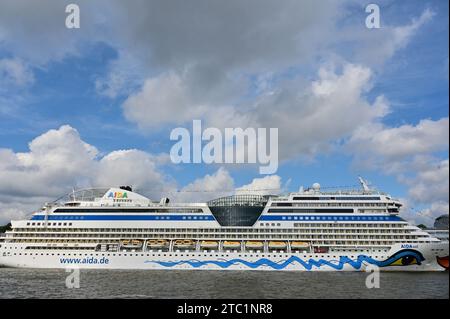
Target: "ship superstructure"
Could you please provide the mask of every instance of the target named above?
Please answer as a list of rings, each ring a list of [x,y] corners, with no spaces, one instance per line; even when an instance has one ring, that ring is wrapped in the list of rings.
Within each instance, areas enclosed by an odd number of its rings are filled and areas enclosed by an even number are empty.
[[[219,198],[205,203],[170,203],[167,198],[154,202],[127,187],[104,189],[90,189],[75,191],[35,212],[29,220],[12,221],[12,230],[7,232],[0,245],[0,265],[11,267],[50,268],[159,269],[231,269],[278,270],[363,270],[370,265],[386,270],[438,271],[448,269],[448,242],[443,242],[417,227],[411,225],[398,214],[402,203],[388,195],[372,190],[361,178],[362,190],[323,192],[317,183],[311,188],[286,195],[264,195],[242,194]]]

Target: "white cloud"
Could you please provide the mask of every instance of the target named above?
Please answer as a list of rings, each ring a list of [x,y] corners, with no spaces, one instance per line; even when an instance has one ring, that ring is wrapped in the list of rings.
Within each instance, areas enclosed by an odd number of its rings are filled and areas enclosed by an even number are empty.
[[[216,18],[219,9],[231,9],[235,3],[208,7],[208,17],[187,7],[180,21],[163,29],[168,32],[162,35],[159,29],[144,29],[145,23],[141,25],[131,25],[123,33],[125,42],[139,39],[140,46],[132,46],[135,52],[145,49],[153,53],[149,59],[162,70],[148,77],[142,86],[122,104],[126,118],[145,129],[169,125],[177,125],[202,117],[216,127],[223,127],[227,125],[259,127],[271,124],[287,132],[281,136],[288,146],[294,142],[295,147],[281,148],[284,157],[292,157],[292,151],[309,156],[328,148],[330,140],[336,141],[348,135],[360,124],[365,126],[373,117],[382,116],[387,112],[387,100],[380,95],[374,103],[369,103],[363,96],[370,91],[373,73],[366,65],[374,67],[390,58],[399,50],[406,47],[418,30],[432,18],[434,13],[428,9],[408,24],[396,26],[383,26],[382,30],[375,31],[354,24],[362,21],[353,21],[346,30],[335,26],[345,17],[347,2],[295,2],[273,7],[271,2],[258,2],[258,8],[245,18],[237,11],[236,16]],[[321,66],[317,80],[309,81],[299,77],[282,81],[285,68],[309,62],[313,70],[316,66],[311,57],[321,57],[321,61],[335,61],[343,70],[338,72],[332,68]],[[136,15],[153,26],[167,26],[173,17],[166,7],[155,18],[150,11],[137,10]],[[339,41],[351,43],[350,47],[355,47],[361,58],[356,57],[348,50],[332,57],[327,53],[335,48]],[[202,25],[195,25],[183,26],[188,19],[200,19]],[[251,87],[255,90],[251,98],[242,99]],[[326,120],[325,113],[330,113],[329,118],[338,117],[332,124]],[[286,140],[296,134],[306,138]],[[256,84],[249,81],[248,74],[256,78]],[[345,59],[359,62],[354,64],[347,63]],[[373,105],[373,110],[368,112],[367,105]],[[131,5],[128,9],[133,12],[137,9]],[[211,37],[214,32],[221,36]],[[230,26],[221,24],[226,20]]]
[[[26,64],[22,60],[16,59],[9,59],[5,58],[0,60],[0,87],[4,87],[10,85],[19,87],[23,87],[30,84],[34,83],[34,76],[32,72]]]
[[[416,156],[444,149],[448,141],[448,118],[437,121],[425,120],[418,124],[390,128],[377,123],[389,110],[387,99],[380,95],[370,102],[366,96],[370,91],[375,66],[382,64],[399,50],[405,48],[419,29],[432,19],[434,13],[429,9],[406,25],[394,26],[384,25],[380,32],[355,26],[355,20],[344,30],[340,29],[349,2],[327,1],[287,1],[281,5],[274,1],[252,1],[247,4],[251,10],[240,10],[240,1],[222,1],[194,6],[190,3],[99,1],[79,1],[82,12],[82,30],[67,30],[64,25],[64,2],[11,0],[3,0],[0,12],[0,44],[13,58],[0,61],[0,85],[6,82],[25,85],[33,82],[31,67],[79,54],[85,43],[103,42],[120,52],[118,58],[111,66],[107,76],[95,79],[97,93],[114,98],[128,93],[137,84],[130,80],[136,75],[143,82],[141,87],[128,97],[123,106],[125,117],[143,128],[180,124],[201,117],[213,126],[278,127],[280,135],[280,159],[291,159],[300,156],[311,158],[341,144],[351,135],[349,149],[370,168],[381,168],[393,174],[405,174]],[[132,165],[147,171],[143,176],[156,179],[165,177],[157,169],[156,157],[136,150],[117,151],[100,158],[95,147],[84,143],[73,128],[63,127],[37,138],[31,145],[28,153],[15,153],[10,150],[0,149],[0,192],[33,195],[53,194],[70,185],[119,182],[107,172],[122,167],[124,172],[141,187],[148,187],[143,177],[136,175]],[[310,64],[312,69],[342,43],[348,44],[336,59],[354,61],[360,64],[338,63],[338,68],[322,66],[314,79],[298,76],[293,78],[281,75],[287,68]],[[229,186],[230,180],[223,169],[214,174],[206,176],[188,187],[199,187],[201,182]],[[253,84],[249,77],[256,77],[256,95],[250,97],[246,95]],[[419,184],[428,178],[417,176]],[[10,112],[0,104],[0,112]]]
[[[158,127],[170,123],[180,124],[185,122],[190,119],[199,118],[203,113],[209,111],[205,105],[196,105],[191,99],[189,89],[179,76],[173,73],[169,73],[153,79],[147,79],[139,92],[128,97],[123,105],[125,116],[131,121],[136,122],[141,128]]]
[[[0,191],[2,195],[17,194],[38,196],[48,196],[60,194],[62,186],[66,187],[69,185],[73,186],[83,183],[84,178],[92,173],[92,162],[98,154],[97,149],[81,140],[77,131],[69,126],[65,125],[56,130],[51,130],[34,139],[29,144],[30,152],[14,153],[8,149],[0,149],[1,162],[0,182]]]
[[[431,227],[433,226],[436,218],[443,215],[448,215],[449,213],[449,205],[448,201],[436,201],[438,202],[433,202],[431,206],[430,207],[425,209],[418,214],[420,216],[426,218],[427,224],[430,228]]]
[[[81,139],[77,130],[65,124],[56,130],[51,130],[34,139],[29,145],[29,152],[14,153],[11,149],[0,149],[0,191],[1,195],[21,196],[56,196],[72,187],[95,186],[99,187],[115,185],[130,185],[139,188],[148,193],[160,193],[172,183],[159,171],[158,166],[167,162],[167,154],[154,155],[135,149],[113,151],[101,157],[97,149]]]
[[[147,194],[161,195],[165,187],[171,187],[172,181],[158,171],[157,165],[164,161],[165,156],[161,155],[156,156],[137,150],[125,150],[115,151],[100,157],[97,149],[81,139],[77,130],[67,125],[63,125],[58,129],[49,131],[33,139],[29,144],[29,151],[16,153],[9,149],[0,149],[0,207],[4,209],[0,213],[0,219],[3,220],[15,215],[20,217],[29,212],[24,209],[38,208],[46,201],[52,200],[73,188],[96,186],[117,186],[128,184],[145,190]]]
[[[405,198],[400,200],[404,205],[401,210],[401,216],[415,225],[423,224],[429,227],[433,227],[436,218],[440,216],[445,214],[449,214],[449,203],[445,201],[438,201],[431,203],[428,207],[424,208],[416,208],[413,202]]]
[[[354,155],[354,165],[359,168],[377,170],[396,177],[398,181],[408,187],[407,207],[403,210],[405,217],[429,225],[433,224],[431,220],[446,212],[440,208],[448,207],[449,197],[449,164],[448,159],[440,159],[432,155],[436,152],[448,150],[449,144],[449,118],[444,118],[437,120],[422,120],[416,125],[404,125],[397,127],[387,127],[381,124],[375,123],[359,128],[352,136],[346,148]],[[428,208],[421,209],[420,211],[408,209],[408,207],[428,205]]]
[[[30,198],[9,196],[8,197],[0,196],[0,225],[4,225],[12,220],[27,219],[31,217],[32,212],[38,210],[43,206],[45,202],[49,201],[49,197],[28,197]]]
[[[116,98],[119,94],[119,93],[126,84],[126,80],[121,74],[115,73],[109,73],[106,78],[100,78],[95,81],[95,87],[98,94],[106,96],[110,98]]]
[[[234,105],[241,111],[241,106],[235,104],[251,88],[247,76],[263,79],[269,75],[269,82],[291,67],[303,64],[315,66],[316,61],[330,58],[329,51],[337,51],[340,44],[349,42],[356,48],[364,47],[378,59],[386,60],[396,51],[405,47],[413,36],[435,14],[430,10],[425,10],[422,15],[405,25],[395,26],[385,26],[378,32],[364,28],[360,20],[349,19],[348,8],[355,10],[354,1],[314,0],[299,1],[293,0],[283,1],[283,5],[270,0],[251,0],[246,3],[248,10],[242,10],[240,1],[213,2],[204,7],[202,0],[195,4],[182,2],[164,3],[158,1],[132,2],[98,0],[94,2],[85,0],[78,1],[82,17],[80,30],[68,30],[64,24],[66,3],[43,0],[30,2],[23,0],[3,0],[0,15],[0,41],[10,54],[26,61],[31,65],[43,66],[50,61],[58,61],[68,56],[81,54],[84,48],[90,48],[89,44],[103,43],[118,51],[118,58],[109,64],[109,72],[106,76],[97,78],[93,81],[98,93],[113,98],[128,92],[135,83],[134,78],[147,79],[142,89],[135,94],[136,100],[150,94],[151,101],[147,100],[149,113],[157,111],[154,107],[180,102],[187,102],[175,110],[182,112],[174,115],[177,121],[183,120],[183,106],[198,111],[205,106],[214,108],[226,105]],[[166,101],[159,101],[152,92],[162,88],[162,93],[171,88],[175,88],[173,100],[165,97]],[[348,51],[339,53],[345,59],[372,66],[370,58],[356,59]],[[133,121],[139,121],[136,114],[125,107],[126,116]],[[342,27],[342,21],[351,21],[347,29]],[[182,88],[175,82],[180,77]],[[149,127],[156,121],[150,119]]]
[[[432,153],[436,151],[448,149],[449,137],[449,117],[436,120],[421,120],[416,126],[407,124],[397,127],[387,127],[380,123],[371,123],[360,127],[354,132],[349,141],[347,147],[356,155],[356,159],[359,165],[371,168],[381,167],[387,171],[398,171],[403,169],[404,161],[416,155]]]
[[[136,149],[117,150],[100,157],[97,148],[83,141],[77,130],[68,125],[64,125],[57,129],[50,130],[32,140],[29,144],[29,151],[16,153],[9,149],[0,149],[0,222],[6,222],[12,219],[23,218],[29,215],[32,211],[40,208],[45,202],[53,200],[74,188],[93,187],[107,187],[129,185],[140,193],[156,200],[164,196],[176,201],[204,201],[221,196],[232,195],[235,191],[234,180],[226,169],[221,166],[216,172],[197,179],[178,190],[177,183],[173,178],[163,173],[161,166],[168,163],[168,154],[153,155]],[[277,176],[268,176],[264,178],[255,179],[248,185],[242,186],[239,190],[251,188],[256,190],[262,188],[267,189],[280,188],[281,179]]]
[[[260,98],[254,111],[257,123],[262,127],[278,127],[280,136],[280,157],[285,159],[300,156],[312,157],[321,152],[326,152],[336,142],[351,135],[353,131],[385,115],[388,111],[388,103],[382,96],[378,96],[373,103],[369,102],[365,96],[371,86],[372,75],[370,69],[358,65],[344,64],[340,72],[331,67],[322,67],[319,71],[318,78],[303,87],[296,82],[288,83],[273,93],[265,95]]]
[[[212,174],[208,174],[177,190],[177,183],[171,177],[164,174],[158,165],[167,163],[167,154],[154,155],[138,150],[117,150],[100,157],[97,148],[83,141],[76,130],[65,124],[56,130],[51,130],[34,139],[29,145],[29,152],[16,153],[9,149],[0,149],[0,205],[1,211],[0,220],[7,221],[12,218],[21,218],[27,216],[31,210],[39,208],[45,201],[51,200],[74,187],[131,185],[144,194],[156,200],[163,196],[167,196],[176,201],[206,201],[217,197],[251,192],[253,194],[276,194],[282,189],[281,178],[276,175],[255,178],[248,184],[235,188],[235,182],[227,170],[222,167]],[[428,208],[421,209],[419,215],[415,209],[404,210],[405,217],[429,224],[432,219],[448,211],[448,193],[449,165],[446,159],[431,166],[432,160],[425,156],[410,163],[409,171],[415,169],[419,172],[413,177],[403,177],[402,182],[410,186],[410,198],[406,200],[407,206],[429,204]]]
[[[208,174],[201,178],[196,179],[191,183],[185,186],[178,192],[174,192],[172,196],[175,201],[198,201],[198,202],[210,200],[214,198],[231,195],[234,189],[234,180],[226,169],[221,166],[214,174]]]
[[[373,68],[377,68],[383,65],[387,60],[391,58],[399,51],[406,48],[413,38],[423,26],[427,24],[434,17],[435,12],[428,8],[426,8],[419,17],[415,17],[411,19],[410,23],[403,25],[394,26],[383,19],[383,11],[381,12],[382,18],[382,24],[380,29],[371,29],[359,27],[355,27],[355,23],[360,21],[353,21],[349,16],[349,20],[354,22],[344,27],[336,34],[335,41],[338,43],[346,43],[346,50],[351,49],[352,61],[365,64]]]
[[[426,167],[421,167],[414,179],[407,179],[406,182],[410,187],[409,192],[410,197],[416,202],[421,203],[449,202],[449,160],[448,159],[435,163],[427,163]]]
[[[254,194],[263,195],[276,194],[280,193],[281,189],[281,177],[277,175],[269,175],[262,178],[256,178],[250,183],[242,186],[236,189],[236,194]]]
[[[248,184],[236,188],[234,180],[226,169],[221,166],[217,171],[212,174],[208,174],[201,178],[199,178],[184,187],[178,192],[173,192],[174,199],[177,201],[207,201],[215,198],[237,194],[257,194],[261,195],[272,194],[276,194],[280,193],[282,188],[281,183],[281,177],[277,175],[272,175],[259,178],[255,178]]]
[[[136,189],[140,189],[147,194],[159,194],[163,193],[164,189],[171,184],[162,173],[158,170],[157,163],[154,156],[142,151],[134,149],[129,150],[120,150],[114,151],[104,156],[98,163],[94,178],[93,179],[93,184],[107,187],[113,185],[129,185]]]
[[[129,95],[140,86],[143,81],[144,68],[139,61],[126,51],[120,49],[118,53],[119,58],[116,59],[109,62],[107,66],[107,73],[95,79],[95,87],[97,94],[113,99],[116,98]]]
[[[326,67],[321,68],[317,77],[312,80],[298,76],[293,79],[282,75],[288,68],[300,65],[311,65],[309,70],[317,68],[317,61],[330,60],[329,50],[338,52],[335,44],[351,42],[355,47],[367,47],[379,59],[385,60],[398,50],[405,47],[414,35],[434,14],[428,9],[408,24],[397,26],[385,26],[378,32],[354,25],[362,22],[352,20],[348,28],[355,31],[347,36],[347,29],[341,29],[341,24],[347,17],[349,7],[354,8],[354,1],[285,1],[282,6],[272,1],[251,1],[246,5],[253,10],[240,10],[239,1],[216,2],[205,6],[183,3],[169,4],[153,1],[142,3],[114,1],[81,1],[82,17],[82,29],[77,32],[65,28],[58,12],[64,12],[64,4],[44,0],[34,3],[19,1],[5,1],[0,16],[1,41],[14,55],[40,64],[78,53],[85,43],[103,42],[117,50],[119,58],[108,65],[108,75],[94,79],[97,93],[113,98],[128,94],[141,80],[143,85],[127,98],[123,106],[125,117],[144,129],[170,125],[179,125],[200,116],[215,126],[280,127],[281,160],[302,156],[310,158],[318,153],[327,151],[358,128],[387,113],[387,100],[380,95],[374,102],[369,102],[365,96],[369,91],[373,76],[372,71],[363,65],[372,65],[367,58],[354,60],[350,49],[331,59],[357,61],[362,64],[339,63],[342,71]],[[19,23],[14,19],[24,8],[28,9]],[[255,84],[257,95],[247,97]],[[256,78],[256,84],[250,79]]]
[[[318,78],[308,83],[301,78],[285,81],[273,92],[271,87],[255,100],[250,107],[228,104],[207,104],[191,95],[188,82],[182,77],[173,73],[162,75],[156,78],[147,80],[141,90],[127,99],[123,105],[126,117],[144,128],[158,127],[165,124],[174,124],[179,125],[193,119],[202,118],[206,120],[206,125],[222,128],[228,127],[279,128],[279,148],[283,159],[294,158],[300,154],[304,156],[312,156],[330,147],[330,143],[350,135],[356,129],[386,114],[388,110],[387,102],[381,95],[372,103],[367,102],[365,95],[371,86],[371,69],[356,65],[344,64],[340,73],[331,67],[322,67],[319,71]]]
[[[406,46],[417,31],[421,27],[432,19],[435,13],[427,7],[418,18],[413,18],[410,24],[396,27],[392,28],[392,37],[390,42],[385,42],[385,46],[384,48],[387,52],[385,53],[389,56],[393,56],[394,52]]]
[[[170,69],[180,73],[188,67],[195,69],[195,81],[198,93],[209,94],[209,88],[214,90],[225,82],[229,71],[244,67],[248,70],[254,70],[277,66],[285,67],[294,62],[310,60],[331,36],[335,21],[341,17],[341,2],[330,0],[316,1],[310,0],[302,1],[288,0],[282,5],[272,1],[251,0],[246,3],[248,10],[242,10],[240,1],[213,2],[206,5],[201,0],[194,4],[181,1],[166,3],[159,1],[136,1],[124,2],[115,0],[77,1],[81,11],[81,27],[78,31],[65,28],[65,6],[69,3],[62,1],[43,0],[30,2],[23,0],[3,0],[0,15],[0,42],[10,53],[37,65],[44,65],[50,61],[60,60],[68,56],[79,55],[88,44],[99,42],[104,43],[125,54],[120,54],[118,60],[130,54],[148,74]],[[113,94],[114,88],[110,89],[106,94]],[[126,68],[125,63],[117,62]]]
[[[107,5],[90,1],[82,0],[76,1],[81,9],[81,30],[66,29],[65,22],[65,6],[71,2],[64,1],[42,0],[37,1],[15,0],[2,0],[0,14],[0,41],[2,48],[12,55],[23,59],[32,65],[43,66],[51,61],[59,61],[68,56],[80,54],[82,45],[88,41],[93,42],[100,41],[104,36],[99,27],[104,20],[103,13],[109,10]],[[103,6],[100,11],[98,5]]]

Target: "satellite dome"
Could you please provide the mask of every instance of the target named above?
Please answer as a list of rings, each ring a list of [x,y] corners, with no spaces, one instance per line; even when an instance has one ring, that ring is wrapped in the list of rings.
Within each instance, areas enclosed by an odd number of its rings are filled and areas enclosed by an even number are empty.
[[[315,191],[319,191],[320,189],[320,184],[318,183],[314,183],[312,186],[312,187]]]

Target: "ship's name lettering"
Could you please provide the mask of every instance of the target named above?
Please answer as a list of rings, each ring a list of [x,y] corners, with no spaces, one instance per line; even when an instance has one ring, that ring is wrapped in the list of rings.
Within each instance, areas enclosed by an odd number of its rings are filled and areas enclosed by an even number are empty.
[[[108,194],[108,198],[128,198],[128,196],[126,192],[111,192]]]
[[[408,249],[413,248],[418,248],[418,245],[407,244],[403,244],[402,243],[401,248],[406,248]]]

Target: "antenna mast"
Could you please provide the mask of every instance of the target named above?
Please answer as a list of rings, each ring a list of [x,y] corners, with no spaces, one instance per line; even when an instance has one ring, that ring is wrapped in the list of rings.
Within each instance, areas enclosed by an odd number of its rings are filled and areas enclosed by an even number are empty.
[[[358,178],[364,191],[366,192],[370,192],[371,190],[369,186],[368,185],[367,181],[365,180],[360,176]]]

